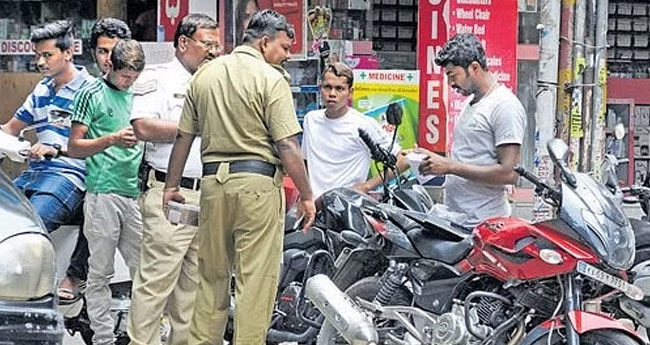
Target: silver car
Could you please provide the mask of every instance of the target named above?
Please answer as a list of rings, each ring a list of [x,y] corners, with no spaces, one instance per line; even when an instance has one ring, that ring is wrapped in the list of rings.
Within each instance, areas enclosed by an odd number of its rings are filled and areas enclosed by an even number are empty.
[[[62,315],[57,311],[56,288],[56,265],[55,252],[41,219],[26,198],[12,183],[4,172],[0,169],[0,345],[45,344],[61,344],[64,328]]]

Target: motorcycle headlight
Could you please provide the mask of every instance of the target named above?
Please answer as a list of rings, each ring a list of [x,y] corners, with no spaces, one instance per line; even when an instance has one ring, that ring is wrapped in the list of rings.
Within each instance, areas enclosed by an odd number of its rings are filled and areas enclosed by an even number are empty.
[[[26,233],[11,237],[0,243],[0,299],[19,300],[25,300],[42,297],[52,292],[55,285],[56,275],[56,263],[54,249],[48,238],[42,234],[34,233]]]

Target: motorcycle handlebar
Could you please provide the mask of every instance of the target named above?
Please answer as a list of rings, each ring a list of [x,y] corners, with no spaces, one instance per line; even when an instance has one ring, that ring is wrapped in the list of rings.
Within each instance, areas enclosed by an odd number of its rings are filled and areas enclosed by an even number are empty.
[[[526,170],[521,166],[517,165],[514,169],[518,174],[535,185],[537,189],[541,190],[541,194],[548,196],[554,200],[559,202],[561,199],[561,192],[560,192],[541,181],[537,177]]]
[[[391,167],[395,167],[397,162],[396,157],[387,151],[378,144],[374,142],[367,132],[360,128],[359,127],[358,132],[360,137],[369,149],[372,157],[375,160],[382,162],[382,163]]]

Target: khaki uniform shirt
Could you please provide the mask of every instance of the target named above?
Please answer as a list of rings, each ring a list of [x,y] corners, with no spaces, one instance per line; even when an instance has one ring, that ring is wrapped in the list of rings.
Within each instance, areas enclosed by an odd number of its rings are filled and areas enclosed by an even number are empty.
[[[279,71],[264,61],[262,54],[254,48],[247,46],[239,46],[229,55],[220,57],[212,61],[196,72],[188,90],[179,126],[180,131],[201,136],[201,154],[204,163],[243,160],[260,160],[280,166],[280,160],[273,142],[301,133],[301,129],[296,117],[290,85]]]

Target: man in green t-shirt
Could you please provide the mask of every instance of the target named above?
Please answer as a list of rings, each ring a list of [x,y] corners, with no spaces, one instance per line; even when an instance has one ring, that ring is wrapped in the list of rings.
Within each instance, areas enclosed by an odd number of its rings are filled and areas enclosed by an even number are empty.
[[[141,160],[142,150],[129,124],[133,95],[129,89],[145,66],[144,52],[138,41],[125,39],[118,42],[113,49],[110,60],[112,67],[108,73],[76,94],[68,150],[68,155],[86,159],[86,181],[87,191],[84,207],[85,222],[84,231],[90,250],[88,280],[86,293],[87,307],[91,328],[94,332],[92,342],[97,345],[114,343],[113,332],[114,322],[110,314],[111,293],[108,284],[114,272],[114,252],[118,247],[133,277],[139,262],[139,251],[142,234],[141,214],[136,199],[138,195],[138,167]]]

